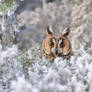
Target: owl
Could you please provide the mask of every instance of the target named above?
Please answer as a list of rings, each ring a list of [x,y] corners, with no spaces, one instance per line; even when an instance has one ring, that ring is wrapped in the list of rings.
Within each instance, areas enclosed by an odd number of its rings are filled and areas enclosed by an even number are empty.
[[[70,32],[69,28],[65,28],[65,30],[59,35],[55,35],[51,27],[49,26],[48,25],[46,32],[46,38],[43,42],[41,51],[41,55],[46,57],[47,58],[51,61],[55,61],[53,60],[57,57],[63,57],[61,58],[69,60],[70,58],[73,54],[71,44],[68,38],[68,36]]]

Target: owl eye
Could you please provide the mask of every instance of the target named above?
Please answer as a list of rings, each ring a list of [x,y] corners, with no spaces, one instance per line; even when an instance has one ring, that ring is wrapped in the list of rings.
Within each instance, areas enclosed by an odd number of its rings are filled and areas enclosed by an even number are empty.
[[[54,42],[51,41],[49,44],[51,47],[54,46]]]

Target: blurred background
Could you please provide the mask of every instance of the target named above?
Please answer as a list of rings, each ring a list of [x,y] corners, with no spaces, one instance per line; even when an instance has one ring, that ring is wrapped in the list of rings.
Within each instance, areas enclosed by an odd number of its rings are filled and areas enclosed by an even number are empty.
[[[63,31],[65,27],[70,27],[71,25],[71,7],[72,7],[71,5],[75,3],[72,1],[56,0],[25,0],[21,2],[20,1],[20,6],[18,7],[16,11],[17,15],[18,24],[20,32],[20,33],[17,34],[17,39],[16,39],[19,45],[20,50],[21,49],[26,48],[26,49],[30,47],[32,43],[31,40],[32,42],[32,40],[41,44],[44,39],[46,36],[46,30],[47,26],[51,26],[54,32],[58,34],[62,32]]]
[[[25,0],[21,2],[20,1],[20,6],[18,7],[16,11],[17,15],[17,19],[20,32],[20,33],[17,34],[17,40],[20,49],[25,48],[27,49],[28,48],[31,46],[32,42],[31,42],[32,40],[41,44],[44,39],[45,39],[46,35],[46,30],[47,26],[51,26],[53,30],[56,34],[60,34],[66,27],[70,27],[71,33],[69,38],[70,38],[72,45],[74,50],[77,50],[80,46],[81,44],[86,47],[92,46],[91,45],[91,40],[92,38],[90,34],[92,34],[92,32],[90,31],[90,25],[89,28],[89,29],[86,29],[89,27],[86,27],[91,24],[91,20],[89,18],[91,17],[91,13],[92,11],[90,10],[92,7],[91,8],[92,1],[90,0],[87,3],[86,0],[52,0]]]

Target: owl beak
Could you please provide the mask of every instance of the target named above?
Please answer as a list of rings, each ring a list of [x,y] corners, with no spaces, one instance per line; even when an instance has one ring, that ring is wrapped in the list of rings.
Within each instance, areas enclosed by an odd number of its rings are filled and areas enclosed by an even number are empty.
[[[58,50],[57,48],[55,54],[58,55]]]

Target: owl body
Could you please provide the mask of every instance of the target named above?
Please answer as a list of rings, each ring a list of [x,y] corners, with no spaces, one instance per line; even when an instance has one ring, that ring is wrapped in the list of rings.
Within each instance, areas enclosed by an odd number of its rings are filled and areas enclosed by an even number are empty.
[[[68,36],[69,32],[69,29],[65,29],[60,35],[55,35],[51,28],[52,27],[48,27],[46,32],[47,34],[47,36],[42,45],[42,56],[44,56],[52,61],[57,57],[62,57],[64,59],[70,59],[71,55],[72,55],[72,51],[71,44],[67,36]]]

